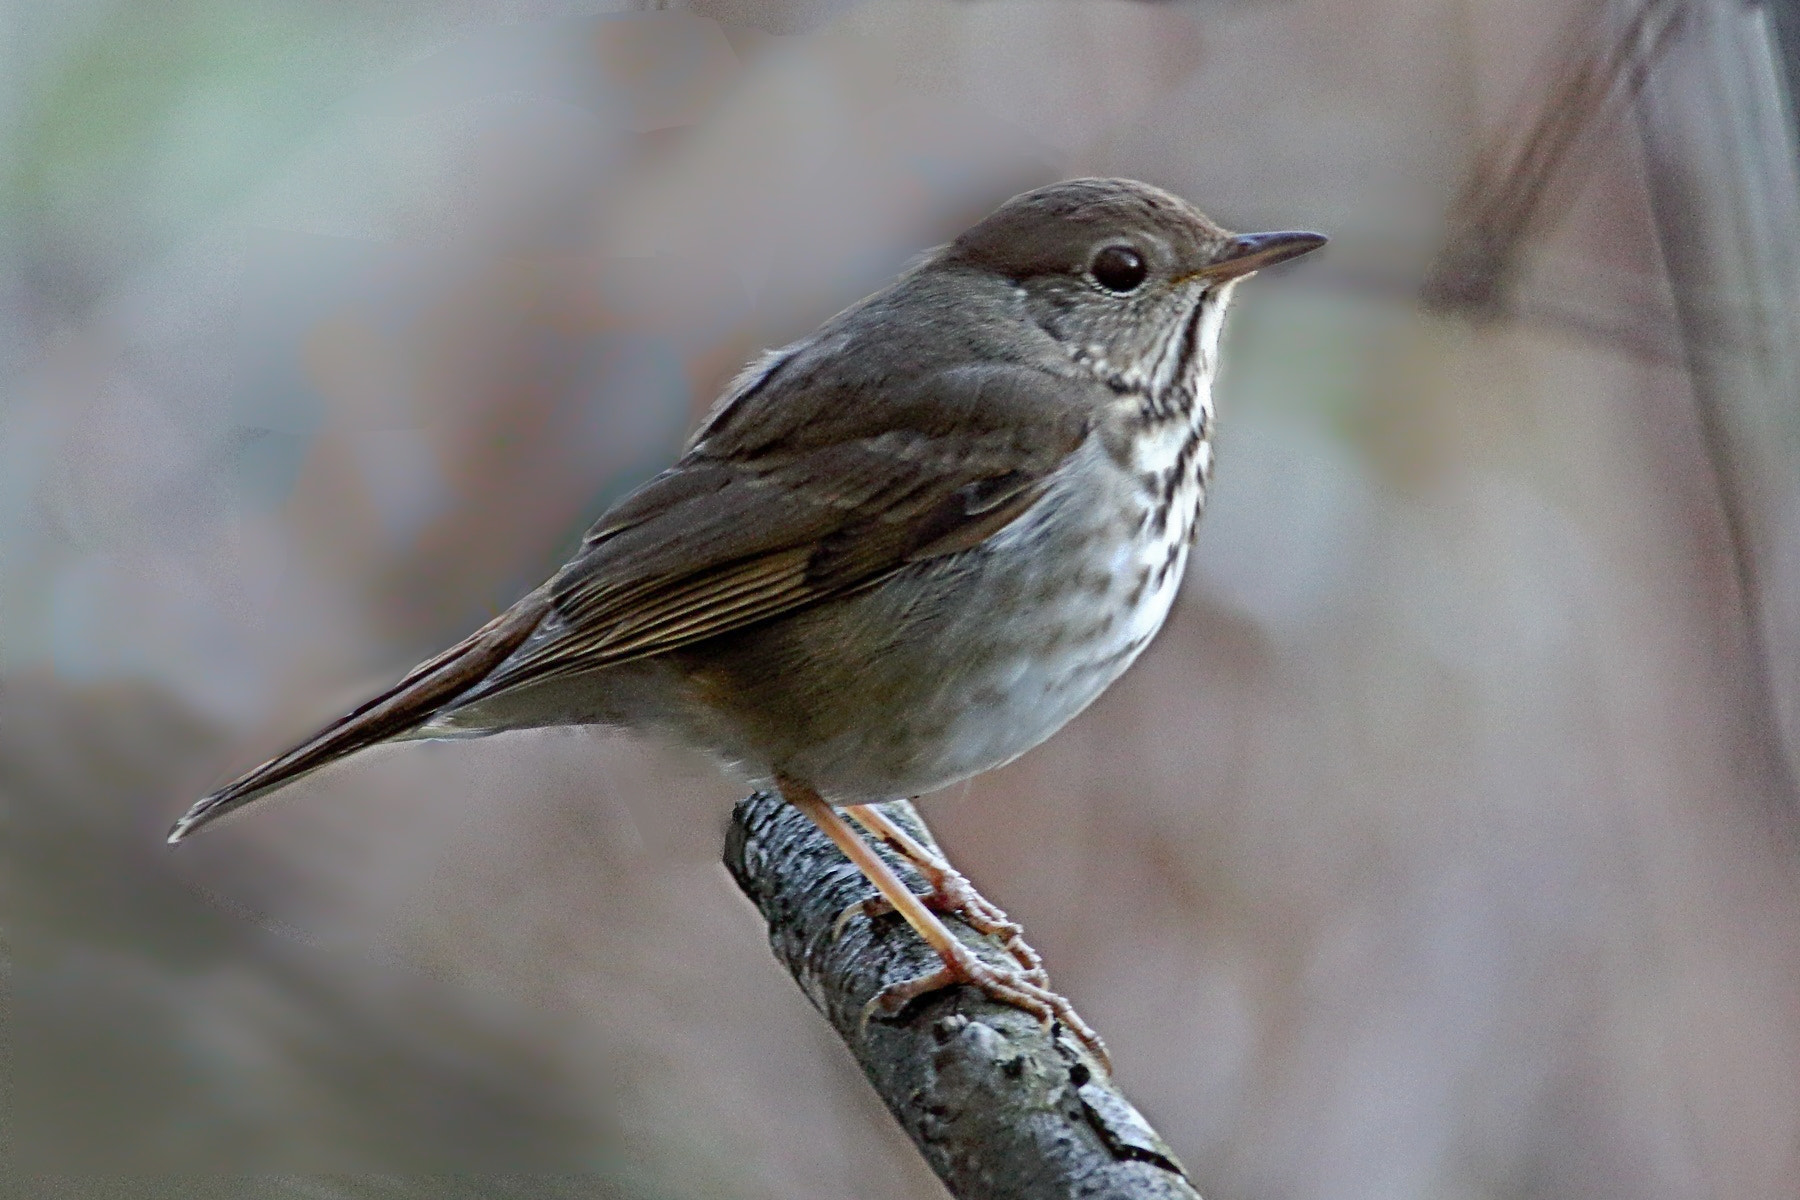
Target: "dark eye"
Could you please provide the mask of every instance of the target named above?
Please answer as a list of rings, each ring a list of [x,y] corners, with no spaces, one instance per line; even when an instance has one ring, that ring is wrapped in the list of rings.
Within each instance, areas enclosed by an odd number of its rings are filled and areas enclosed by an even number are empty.
[[[1127,246],[1108,246],[1099,251],[1091,264],[1090,271],[1095,281],[1112,292],[1125,293],[1133,291],[1143,282],[1147,274],[1147,268],[1139,254]]]

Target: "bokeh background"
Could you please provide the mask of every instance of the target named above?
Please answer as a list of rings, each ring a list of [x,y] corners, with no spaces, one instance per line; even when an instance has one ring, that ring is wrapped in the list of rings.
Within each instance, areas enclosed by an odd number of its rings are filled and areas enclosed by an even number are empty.
[[[955,860],[1026,925],[1060,985],[1110,1041],[1122,1081],[1214,1200],[1791,1197],[1800,1194],[1800,843],[1793,752],[1800,721],[1800,206],[1790,88],[1795,8],[1721,0],[1269,0],[1261,3],[696,1],[680,11],[613,13],[582,2],[16,1],[0,10],[0,777],[7,976],[6,1188],[38,1196],[934,1197],[939,1188],[765,946],[761,925],[716,862],[733,787],[704,765],[611,734],[555,733],[370,752],[171,854],[161,834],[187,801],[477,624],[546,574],[607,502],[672,458],[687,427],[749,354],[799,336],[1018,189],[1077,174],[1131,174],[1177,190],[1235,229],[1317,227],[1331,249],[1244,289],[1229,335],[1216,486],[1185,593],[1159,643],[1094,709],[1037,753],[924,806]]]

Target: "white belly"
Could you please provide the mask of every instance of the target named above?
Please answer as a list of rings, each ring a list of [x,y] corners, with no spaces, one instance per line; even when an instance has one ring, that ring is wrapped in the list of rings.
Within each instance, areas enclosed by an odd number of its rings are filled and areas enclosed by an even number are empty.
[[[1160,630],[1179,590],[1204,484],[1199,469],[1164,496],[1143,487],[1143,472],[1121,469],[1099,453],[1068,481],[1068,490],[996,537],[980,574],[959,585],[952,625],[908,646],[908,682],[889,691],[895,702],[878,724],[851,730],[800,751],[793,766],[808,773],[830,795],[912,795],[939,789],[1008,762],[1047,739],[1092,702],[1130,666]]]
[[[1046,740],[1096,699],[1136,660],[1162,627],[1181,585],[1188,549],[1185,529],[1180,521],[1170,523],[1172,536],[1116,544],[1103,568],[1109,582],[1103,591],[1073,590],[1042,606],[1020,622],[1029,631],[1067,630],[1046,649],[1040,642],[1024,642],[942,700],[957,712],[938,754],[922,762],[911,791],[932,790],[1002,765]]]

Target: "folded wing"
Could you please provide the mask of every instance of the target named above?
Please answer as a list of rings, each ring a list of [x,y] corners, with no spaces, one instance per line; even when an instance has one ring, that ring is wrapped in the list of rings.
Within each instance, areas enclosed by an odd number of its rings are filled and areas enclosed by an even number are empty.
[[[170,833],[171,843],[235,808],[365,747],[413,732],[445,709],[545,679],[588,672],[703,641],[875,583],[910,563],[976,546],[1026,511],[1089,432],[1089,414],[1072,382],[1024,367],[986,366],[944,370],[913,381],[888,381],[879,398],[825,386],[772,400],[753,386],[717,412],[680,462],[614,506],[589,532],[579,553],[553,579],[463,642],[415,669],[392,688],[195,804]],[[799,432],[790,423],[810,404],[819,416]]]

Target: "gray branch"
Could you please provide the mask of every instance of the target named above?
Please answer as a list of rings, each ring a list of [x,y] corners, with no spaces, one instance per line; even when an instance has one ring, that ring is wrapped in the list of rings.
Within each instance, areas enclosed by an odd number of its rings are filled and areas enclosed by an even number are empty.
[[[1168,1147],[1081,1046],[1060,1027],[1048,1031],[1033,1017],[964,986],[925,996],[892,1019],[861,1020],[864,1006],[883,987],[924,974],[938,966],[935,956],[897,916],[851,919],[834,939],[838,915],[876,892],[807,817],[776,797],[760,792],[736,805],[725,848],[725,865],[768,922],[773,951],[856,1056],[868,1079],[957,1200],[1200,1199]],[[927,845],[936,845],[912,805],[900,801],[881,807]],[[952,927],[996,962],[1005,961],[999,946],[951,920]],[[923,882],[890,855],[916,889]]]

